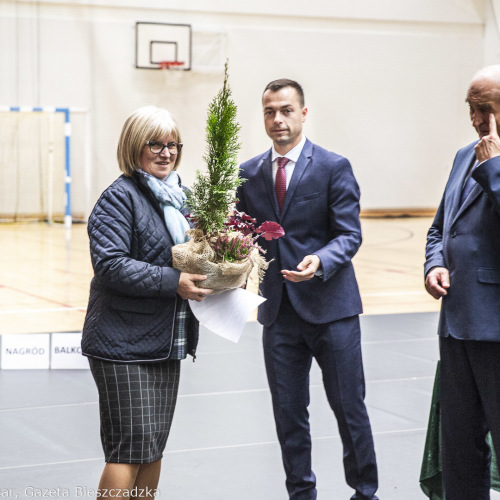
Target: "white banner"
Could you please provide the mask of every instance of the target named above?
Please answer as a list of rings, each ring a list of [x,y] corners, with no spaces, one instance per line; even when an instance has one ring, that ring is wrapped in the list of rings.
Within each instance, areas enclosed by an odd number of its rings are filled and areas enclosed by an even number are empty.
[[[81,354],[81,342],[82,334],[81,333],[53,333],[51,340],[51,361],[50,365],[52,369],[89,369],[89,364],[87,358]]]
[[[1,336],[1,369],[48,369],[50,361],[50,334],[5,334]]]

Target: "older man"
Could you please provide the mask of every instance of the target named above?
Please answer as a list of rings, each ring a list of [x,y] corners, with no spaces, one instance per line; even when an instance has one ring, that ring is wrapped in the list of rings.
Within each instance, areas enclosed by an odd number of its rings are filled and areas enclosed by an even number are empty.
[[[485,67],[474,75],[469,87],[466,100],[469,106],[472,124],[480,139],[458,151],[442,200],[427,238],[425,270],[425,287],[434,298],[442,300],[439,328],[441,364],[441,398],[443,481],[446,498],[452,500],[489,500],[490,478],[489,468],[490,450],[486,442],[486,435],[490,430],[496,454],[500,457],[500,140],[498,134],[500,119],[500,65]]]

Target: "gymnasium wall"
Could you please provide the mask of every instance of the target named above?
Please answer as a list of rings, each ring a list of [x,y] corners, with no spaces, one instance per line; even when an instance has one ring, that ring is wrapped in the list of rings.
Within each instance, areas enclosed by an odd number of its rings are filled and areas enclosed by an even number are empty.
[[[177,117],[185,146],[180,172],[185,184],[191,184],[196,169],[203,168],[204,132],[207,105],[222,85],[223,69],[169,73],[135,68],[135,22],[191,23],[195,43],[193,59],[204,61],[202,40],[223,39],[222,56],[229,58],[230,80],[242,127],[240,160],[244,161],[271,146],[264,130],[260,102],[263,87],[272,79],[287,77],[298,80],[304,87],[309,112],[305,132],[311,140],[350,158],[362,190],[363,210],[433,209],[438,205],[456,149],[475,139],[464,98],[471,75],[484,64],[500,63],[498,27],[495,16],[496,0],[350,0],[268,1],[236,2],[232,0],[137,0],[49,1],[1,0],[0,5],[0,105],[13,104],[88,108],[90,124],[87,132],[80,130],[79,134],[90,134],[91,154],[89,173],[81,160],[82,147],[73,150],[73,212],[86,217],[100,193],[119,173],[115,158],[116,144],[125,117],[138,106],[153,104],[166,107]],[[82,143],[82,136],[75,138],[75,144]]]

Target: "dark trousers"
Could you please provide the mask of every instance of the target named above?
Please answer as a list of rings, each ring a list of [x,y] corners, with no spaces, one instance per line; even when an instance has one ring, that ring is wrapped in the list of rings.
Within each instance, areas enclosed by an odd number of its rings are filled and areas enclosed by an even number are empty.
[[[378,499],[374,494],[378,487],[376,461],[370,424],[364,401],[365,387],[361,353],[359,320],[357,316],[322,325],[314,325],[306,322],[297,315],[285,294],[277,319],[272,326],[264,328],[263,341],[266,370],[272,397],[274,414],[286,477],[286,484],[290,500],[316,500],[316,479],[311,466],[311,442],[308,407],[310,401],[309,390],[309,374],[313,356],[322,370],[324,386],[329,403],[336,417],[344,449],[344,464],[346,481],[356,492],[352,499]]]
[[[447,500],[490,500],[490,450],[485,437],[490,430],[495,452],[500,456],[500,343],[495,342],[458,340],[452,337],[440,337],[441,377],[441,411],[443,484]]]

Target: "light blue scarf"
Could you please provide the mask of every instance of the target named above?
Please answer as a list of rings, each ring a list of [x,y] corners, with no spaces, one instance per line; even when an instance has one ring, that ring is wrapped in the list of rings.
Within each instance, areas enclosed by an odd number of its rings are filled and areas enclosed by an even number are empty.
[[[148,186],[160,204],[164,214],[164,219],[168,230],[173,239],[175,244],[181,244],[189,240],[185,233],[190,227],[187,221],[180,210],[185,206],[186,196],[179,184],[179,178],[176,172],[173,170],[165,180],[161,180],[149,174],[141,169],[139,169],[139,173],[144,177]]]

